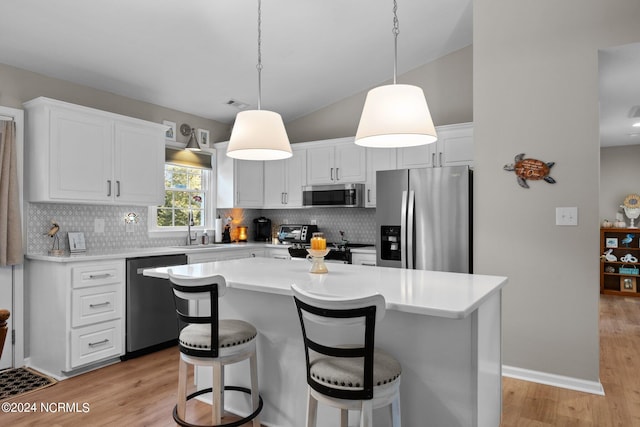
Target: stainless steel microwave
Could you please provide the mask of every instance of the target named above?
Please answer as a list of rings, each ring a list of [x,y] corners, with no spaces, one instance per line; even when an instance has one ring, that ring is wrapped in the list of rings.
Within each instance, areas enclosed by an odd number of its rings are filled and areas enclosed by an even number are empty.
[[[333,185],[309,186],[303,187],[303,206],[308,207],[364,207],[364,184],[335,184]]]

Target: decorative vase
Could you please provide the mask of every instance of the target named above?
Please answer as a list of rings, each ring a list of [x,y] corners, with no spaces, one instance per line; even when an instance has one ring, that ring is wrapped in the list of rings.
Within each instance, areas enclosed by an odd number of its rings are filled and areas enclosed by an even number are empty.
[[[318,249],[307,249],[308,254],[307,258],[312,264],[311,268],[308,272],[318,274],[324,274],[329,272],[324,261],[324,257],[329,253],[330,249],[316,250]]]

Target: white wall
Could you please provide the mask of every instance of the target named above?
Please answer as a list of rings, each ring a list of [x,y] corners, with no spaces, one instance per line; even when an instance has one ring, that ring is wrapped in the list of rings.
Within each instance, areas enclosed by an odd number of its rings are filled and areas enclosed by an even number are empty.
[[[599,299],[599,232],[598,49],[640,40],[640,2],[633,0],[584,1],[580,0],[521,2],[506,0],[474,0],[474,124],[476,178],[475,233],[475,272],[480,273],[503,274],[511,278],[503,299],[503,360],[506,365],[597,382],[599,377],[598,303]],[[501,168],[520,152],[545,161],[556,161],[551,173],[558,183],[533,182],[530,189],[519,188],[513,174]],[[579,227],[554,226],[555,206],[577,206],[579,210]]]
[[[615,220],[617,212],[624,212],[619,207],[622,203],[627,195],[633,193],[640,194],[640,145],[634,145],[630,146],[610,147],[601,149],[600,160],[600,220],[607,219],[611,221]],[[624,216],[625,221],[629,224],[629,219]]]

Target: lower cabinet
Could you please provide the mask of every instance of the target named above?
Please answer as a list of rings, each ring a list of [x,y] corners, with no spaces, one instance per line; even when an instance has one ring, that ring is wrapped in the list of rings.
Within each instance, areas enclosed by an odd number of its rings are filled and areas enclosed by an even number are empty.
[[[372,253],[352,252],[352,258],[351,263],[355,265],[359,265],[376,266],[376,253]]]
[[[117,260],[86,262],[54,262],[30,260],[26,271],[30,308],[30,365],[39,370],[57,378],[63,378],[119,360],[119,356],[124,355],[125,341],[124,327],[125,321],[125,260]]]
[[[291,257],[287,248],[268,248],[266,251],[266,257],[270,258],[279,259],[284,259],[288,260],[292,258]]]
[[[254,257],[265,257],[265,250],[257,248],[245,248],[241,249],[231,248],[229,249],[214,249],[205,252],[187,253],[188,262],[189,264],[211,262],[225,260],[238,259]]]

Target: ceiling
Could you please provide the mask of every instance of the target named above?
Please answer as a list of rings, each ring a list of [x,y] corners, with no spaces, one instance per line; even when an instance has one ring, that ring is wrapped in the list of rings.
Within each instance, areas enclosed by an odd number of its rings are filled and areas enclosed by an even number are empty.
[[[640,43],[636,43],[605,49],[599,51],[600,107],[600,139],[602,147],[640,144],[640,127],[631,127],[635,123],[640,123]],[[638,106],[636,117],[630,117],[630,111],[634,106]]]
[[[257,108],[257,0],[188,0],[184,1],[130,0],[2,0],[4,10],[10,11],[0,27],[0,62],[46,75],[230,124],[239,110],[226,104],[231,99],[249,104],[248,109]],[[393,76],[392,0],[265,0],[262,4],[262,108],[279,112],[287,122],[382,83]],[[400,27],[398,62],[398,75],[472,44],[472,0],[399,0],[398,13]],[[600,88],[600,137],[602,146],[640,144],[640,128],[630,127],[637,120],[629,117],[630,108],[640,104],[640,43],[601,50],[599,58]]]
[[[172,1],[142,0],[2,0],[6,14],[0,29],[0,62],[13,66],[230,124],[239,110],[226,104],[231,99],[257,106],[257,0],[194,0]],[[279,112],[287,122],[390,79],[393,74],[392,0],[265,0],[262,4],[262,108]],[[399,0],[398,75],[472,43],[472,0]]]

